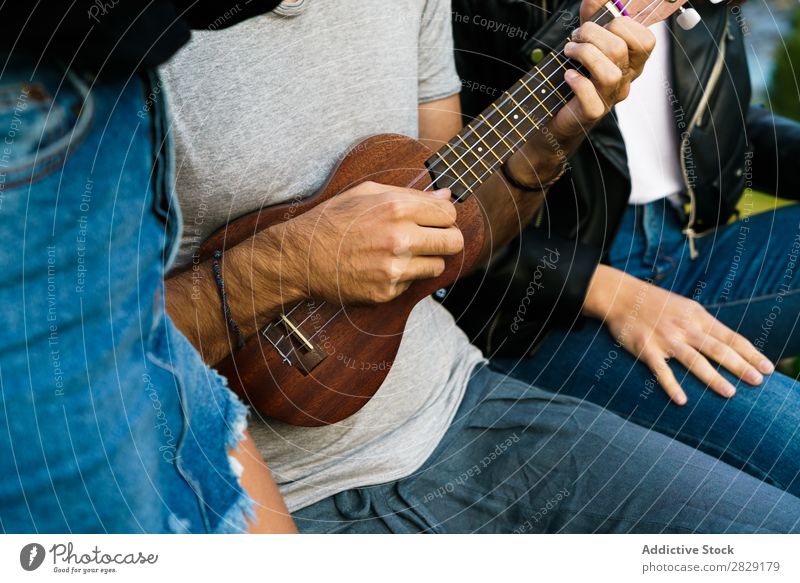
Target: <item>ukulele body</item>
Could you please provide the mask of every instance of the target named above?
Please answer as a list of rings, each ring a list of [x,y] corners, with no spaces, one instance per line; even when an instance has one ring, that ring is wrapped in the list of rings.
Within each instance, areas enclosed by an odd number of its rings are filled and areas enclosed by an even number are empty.
[[[388,374],[397,353],[408,316],[418,302],[464,275],[478,259],[484,240],[484,220],[473,196],[456,204],[458,212],[457,225],[464,234],[465,246],[461,253],[445,259],[446,269],[438,278],[416,281],[403,294],[388,303],[347,307],[312,299],[283,307],[286,318],[280,317],[262,328],[241,348],[216,365],[220,373],[227,377],[231,388],[264,415],[293,425],[320,426],[339,422],[361,409],[378,390]],[[201,247],[201,258],[208,258],[216,251],[230,248],[265,228],[288,220],[365,181],[423,190],[431,184],[431,176],[424,162],[432,155],[431,150],[412,138],[391,134],[381,134],[363,140],[350,149],[319,193],[301,201],[291,201],[242,216],[214,233]]]

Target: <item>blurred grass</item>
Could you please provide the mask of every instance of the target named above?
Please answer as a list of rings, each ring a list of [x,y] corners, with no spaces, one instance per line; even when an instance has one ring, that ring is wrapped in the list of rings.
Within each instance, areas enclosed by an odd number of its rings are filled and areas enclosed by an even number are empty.
[[[773,210],[796,203],[793,201],[778,198],[772,195],[753,190],[746,190],[742,196],[737,206],[739,213],[739,219],[753,216],[765,212]]]
[[[773,111],[778,114],[795,119],[800,121],[800,95],[798,89],[798,75],[800,71],[800,7],[796,7],[792,17],[792,31],[784,38],[785,51],[781,45],[776,48],[775,61],[770,91],[770,100]]]

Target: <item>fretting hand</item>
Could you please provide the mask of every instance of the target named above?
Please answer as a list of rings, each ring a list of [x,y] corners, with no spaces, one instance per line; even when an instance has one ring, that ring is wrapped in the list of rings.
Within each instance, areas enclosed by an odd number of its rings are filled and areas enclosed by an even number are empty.
[[[549,169],[555,175],[563,165],[565,153],[572,151],[598,121],[608,114],[615,104],[628,96],[631,82],[640,75],[648,58],[655,46],[655,36],[644,26],[629,17],[616,18],[606,28],[587,20],[605,3],[599,0],[585,0],[581,6],[582,25],[572,33],[571,40],[564,49],[564,54],[571,60],[582,65],[590,77],[585,76],[574,69],[565,71],[565,81],[574,95],[547,126],[547,133],[537,133],[509,162],[512,173],[519,183],[535,186],[547,182],[553,177],[545,174]]]

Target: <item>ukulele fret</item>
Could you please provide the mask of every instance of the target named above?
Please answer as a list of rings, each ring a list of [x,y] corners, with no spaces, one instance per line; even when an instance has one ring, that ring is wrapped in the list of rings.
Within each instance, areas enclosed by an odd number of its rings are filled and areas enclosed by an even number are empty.
[[[561,68],[564,73],[568,70],[566,65],[559,59],[556,53],[552,53],[552,60]]]
[[[555,94],[561,100],[562,104],[566,104],[566,101],[560,93],[557,88],[550,79],[550,75],[545,75],[538,66],[534,69],[544,78],[546,82],[553,90]]]
[[[458,161],[462,162],[470,173],[472,174],[479,183],[483,183],[482,182],[481,178],[477,175],[473,169],[473,165],[468,164],[462,157],[458,155],[458,154],[449,143],[445,145],[447,146],[452,153],[457,157]]]
[[[506,142],[503,135],[499,133],[495,125],[488,121],[483,114],[479,114],[479,116],[489,127],[495,135],[497,135],[501,142],[508,148],[509,152],[513,152],[513,147]]]
[[[456,181],[460,180],[463,186],[468,189],[469,185],[465,180],[464,182],[463,176],[459,174],[447,160],[445,156],[438,152],[437,153],[438,159],[442,161],[445,164],[452,174],[454,178],[454,183],[450,186],[451,190],[456,184],[455,180]]]
[[[505,92],[510,100],[514,102],[516,108],[520,110],[526,118],[532,125],[534,129],[539,130],[539,125],[531,118],[529,114],[522,106],[513,96],[507,91]]]
[[[494,108],[503,118],[520,137],[524,140],[526,136],[522,133],[518,129],[517,125],[513,124],[503,112],[493,103],[492,105]]]
[[[485,141],[482,136],[473,130],[474,135],[477,136],[478,140],[482,145],[487,150],[494,156],[498,163],[503,164],[503,159],[499,156],[498,156],[494,149],[488,145]],[[482,150],[479,146],[476,150],[477,154],[482,154]],[[480,158],[482,159],[482,155]]]
[[[537,93],[538,87],[536,91],[531,91],[527,84],[523,80],[522,82],[526,89],[528,89],[530,95],[535,98],[538,103],[544,108],[546,112],[548,117],[552,117],[553,115],[549,108],[548,109],[544,102]],[[541,89],[542,94],[546,94],[547,90],[543,87]]]

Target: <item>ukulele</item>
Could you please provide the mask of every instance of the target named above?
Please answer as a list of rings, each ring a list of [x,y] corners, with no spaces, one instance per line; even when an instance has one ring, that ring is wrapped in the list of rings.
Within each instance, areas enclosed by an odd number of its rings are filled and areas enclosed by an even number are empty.
[[[242,216],[214,233],[200,248],[201,259],[238,244],[267,227],[286,221],[365,181],[423,190],[450,187],[458,212],[456,224],[464,236],[465,245],[462,253],[445,258],[446,270],[437,278],[416,281],[401,295],[385,304],[349,306],[313,299],[286,306],[275,320],[218,364],[219,371],[228,378],[231,388],[266,416],[295,425],[320,426],[338,422],[360,410],[379,389],[392,366],[410,312],[418,302],[466,274],[478,259],[484,240],[484,219],[472,194],[489,177],[573,96],[562,75],[569,68],[582,69],[562,55],[566,40],[436,153],[412,138],[390,134],[374,135],[355,145],[344,156],[321,191],[306,200],[273,206]],[[602,26],[623,15],[634,17],[644,25],[654,24],[681,9],[680,21],[696,23],[695,12],[682,9],[685,0],[611,0],[591,19]]]

